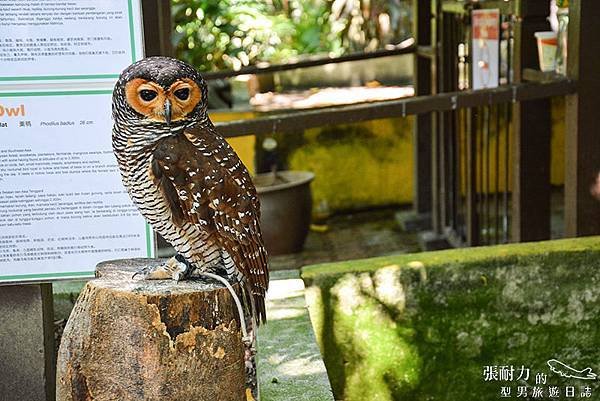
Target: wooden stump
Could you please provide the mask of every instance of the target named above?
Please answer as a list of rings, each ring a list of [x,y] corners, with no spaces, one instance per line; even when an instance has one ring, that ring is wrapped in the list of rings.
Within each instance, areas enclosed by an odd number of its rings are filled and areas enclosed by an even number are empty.
[[[244,348],[239,327],[239,317],[230,293],[219,283],[196,281],[146,281],[132,278],[133,273],[146,265],[162,263],[158,260],[135,259],[106,262],[99,265],[96,272],[97,279],[88,282],[81,293],[64,331],[57,362],[57,401],[124,401],[177,400],[212,401],[245,400]]]

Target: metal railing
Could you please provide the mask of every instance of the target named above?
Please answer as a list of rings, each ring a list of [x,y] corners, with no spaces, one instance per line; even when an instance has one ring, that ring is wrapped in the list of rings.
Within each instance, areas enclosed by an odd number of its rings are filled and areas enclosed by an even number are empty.
[[[205,79],[210,80],[229,78],[241,75],[254,74],[261,74],[285,71],[346,62],[364,60],[415,53],[414,38],[410,38],[394,46],[388,46],[384,49],[380,49],[368,52],[356,52],[334,57],[324,56],[317,56],[309,57],[297,60],[290,60],[290,62],[283,64],[273,64],[265,63],[244,67],[238,70],[228,70],[212,72],[206,72],[202,74]]]
[[[433,226],[435,231],[455,246],[505,243],[510,241],[510,193],[513,168],[511,161],[512,104],[526,99],[513,98],[493,103],[484,101],[462,110],[440,111],[434,112],[433,167]],[[436,87],[439,92],[467,90],[472,87],[473,57],[471,27],[471,4],[445,1],[438,5],[439,21],[436,34],[439,45],[436,62]],[[500,88],[519,88],[525,84],[512,84],[513,20],[514,15],[502,13],[499,23],[500,43],[497,56]],[[538,85],[538,97],[543,98],[553,95],[549,85]],[[497,4],[483,3],[480,7],[497,7]],[[504,2],[505,9],[509,9],[510,2]]]
[[[279,114],[271,116],[217,123],[215,124],[221,134],[226,137],[234,137],[279,132],[298,133],[298,129],[305,129],[330,125],[353,123],[378,119],[408,116],[443,111],[451,111],[484,105],[489,106],[505,103],[512,103],[539,99],[551,96],[562,96],[574,93],[576,89],[576,84],[567,78],[542,84],[538,83],[528,83],[505,85],[497,88],[474,91],[469,90],[444,93],[433,95],[410,97],[398,100],[381,101],[344,106],[324,108]]]

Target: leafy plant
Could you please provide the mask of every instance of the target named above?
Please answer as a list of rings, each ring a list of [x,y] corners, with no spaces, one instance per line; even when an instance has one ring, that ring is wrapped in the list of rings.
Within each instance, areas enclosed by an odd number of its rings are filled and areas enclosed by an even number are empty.
[[[398,27],[402,25],[396,17],[401,15],[402,0],[223,0],[172,0],[172,13],[175,27],[174,42],[178,56],[205,71],[225,69],[239,69],[245,66],[262,62],[280,63],[305,54],[327,53],[334,56],[350,51],[371,49],[398,39]]]

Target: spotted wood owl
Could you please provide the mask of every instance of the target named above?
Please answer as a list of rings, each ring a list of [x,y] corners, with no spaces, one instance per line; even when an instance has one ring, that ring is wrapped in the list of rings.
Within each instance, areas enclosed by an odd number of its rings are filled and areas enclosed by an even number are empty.
[[[181,61],[165,57],[150,57],[137,62],[124,70],[115,86],[113,94],[113,147],[124,184],[132,200],[152,227],[175,248],[178,254],[163,265],[144,272],[143,276],[148,279],[186,279],[198,271],[213,272],[239,280],[248,294],[259,321],[265,321],[264,297],[268,286],[268,272],[267,255],[259,226],[260,208],[256,190],[247,170],[231,147],[215,129],[207,113],[207,84],[195,68]]]

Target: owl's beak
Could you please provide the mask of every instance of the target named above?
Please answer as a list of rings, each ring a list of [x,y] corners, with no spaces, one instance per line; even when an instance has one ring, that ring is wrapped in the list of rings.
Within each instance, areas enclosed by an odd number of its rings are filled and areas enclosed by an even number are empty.
[[[164,117],[167,124],[170,125],[171,123],[171,104],[170,100],[167,99],[165,102],[164,107]]]

